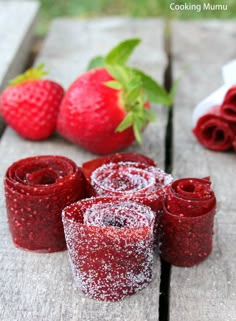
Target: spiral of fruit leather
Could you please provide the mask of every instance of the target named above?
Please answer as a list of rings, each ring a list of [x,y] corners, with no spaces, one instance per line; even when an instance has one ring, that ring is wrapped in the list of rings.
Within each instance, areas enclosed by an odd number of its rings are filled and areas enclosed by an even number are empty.
[[[192,266],[201,262],[212,252],[212,241],[214,218],[216,207],[216,199],[213,191],[211,188],[211,183],[208,177],[203,179],[193,178],[184,178],[173,182],[168,189],[164,202],[164,209],[160,224],[161,232],[160,255],[165,261],[178,266]]]
[[[86,177],[89,184],[89,192],[90,196],[114,196],[135,201],[151,207],[156,213],[155,227],[154,228],[155,242],[158,238],[158,226],[159,218],[163,208],[163,199],[166,186],[171,183],[172,177],[160,169],[155,166],[155,162],[151,159],[143,155],[134,153],[122,153],[111,156],[95,159],[82,165],[82,169]]]
[[[152,281],[153,249],[153,236],[154,212],[147,206],[130,201],[123,201],[118,197],[96,197],[82,200],[70,205],[64,209],[62,215],[66,239],[71,261],[74,276],[76,284],[82,291],[86,295],[95,299],[109,301],[117,301],[138,291],[147,286]]]
[[[232,122],[236,123],[236,86],[234,86],[230,88],[226,94],[223,102],[220,108],[221,109],[221,113],[224,118],[230,122]]]
[[[200,143],[207,148],[213,150],[218,151],[222,151],[230,149],[233,147],[233,141],[236,135],[236,125],[230,123],[225,119],[221,113],[221,107],[217,106],[212,108],[205,114],[199,118],[193,132]]]
[[[7,211],[9,226],[14,244],[18,247],[29,250],[39,252],[51,252],[66,250],[66,245],[61,215],[63,208],[85,196],[85,179],[83,173],[72,160],[62,156],[43,155],[22,159],[12,164],[7,170],[4,181]]]

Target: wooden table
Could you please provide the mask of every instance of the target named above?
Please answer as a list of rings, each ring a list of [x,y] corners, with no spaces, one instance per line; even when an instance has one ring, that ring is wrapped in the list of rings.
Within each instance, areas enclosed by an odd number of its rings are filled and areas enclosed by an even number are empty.
[[[154,268],[154,279],[150,286],[129,298],[116,303],[105,303],[86,298],[74,286],[67,253],[41,254],[26,252],[15,248],[12,243],[7,224],[2,183],[0,203],[1,208],[0,225],[1,244],[0,249],[0,283],[0,321],[22,320],[43,321],[168,321],[168,307],[170,321],[236,321],[236,280],[235,276],[236,258],[234,249],[236,240],[236,203],[235,199],[236,187],[233,180],[236,170],[235,153],[217,153],[208,151],[198,144],[191,133],[191,116],[192,110],[198,101],[221,84],[221,65],[233,58],[236,52],[235,30],[236,24],[232,22],[174,22],[172,30],[172,73],[175,78],[187,63],[189,68],[182,81],[176,98],[171,126],[167,127],[168,111],[160,106],[152,106],[158,111],[159,121],[149,126],[145,132],[143,146],[135,145],[126,150],[142,153],[154,158],[161,168],[171,168],[174,178],[192,176],[201,177],[211,175],[219,202],[215,226],[214,252],[204,263],[192,268],[183,268],[171,267],[171,278],[168,265],[162,265],[157,257]],[[113,45],[126,38],[133,37],[142,37],[142,43],[131,59],[132,64],[142,68],[163,83],[166,69],[168,65],[168,56],[164,48],[164,21],[157,19],[133,19],[116,17],[83,21],[60,19],[54,21],[45,43],[36,63],[44,62],[50,71],[50,78],[58,81],[66,88],[78,75],[84,71],[89,60],[93,55],[106,53]],[[69,157],[79,164],[95,156],[66,141],[56,134],[49,140],[34,143],[22,139],[8,127],[2,136],[0,148],[1,158],[0,173],[2,181],[6,169],[13,161],[33,155],[48,154],[59,154]],[[165,139],[173,126],[173,142]],[[161,290],[165,292],[160,301],[160,277],[161,281]],[[168,296],[168,280],[170,276],[170,287]]]

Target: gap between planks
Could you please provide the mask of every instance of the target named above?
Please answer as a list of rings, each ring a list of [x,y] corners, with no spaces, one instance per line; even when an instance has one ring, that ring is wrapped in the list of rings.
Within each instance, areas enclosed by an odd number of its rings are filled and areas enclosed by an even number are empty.
[[[171,269],[171,265],[161,259],[160,289],[159,304],[159,321],[169,321],[169,299],[170,295],[169,293],[170,287]],[[164,86],[167,91],[171,90],[173,84],[172,71],[172,58],[171,43],[172,37],[171,22],[166,19],[164,29],[164,40],[163,38],[164,46],[164,51],[167,57],[167,66],[165,70],[164,77]],[[165,170],[168,174],[172,172],[172,148],[173,140],[172,142],[173,129],[173,125],[172,121],[173,115],[173,110],[174,106],[171,106],[168,113],[168,117],[165,136]]]

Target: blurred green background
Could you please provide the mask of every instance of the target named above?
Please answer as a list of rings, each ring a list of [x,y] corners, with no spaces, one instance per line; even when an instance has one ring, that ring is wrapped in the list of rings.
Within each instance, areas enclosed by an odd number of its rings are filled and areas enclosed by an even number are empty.
[[[47,32],[51,19],[58,17],[63,17],[67,16],[75,18],[89,18],[97,16],[118,15],[125,15],[137,17],[145,17],[149,16],[153,17],[164,16],[171,16],[175,18],[187,19],[210,18],[223,19],[236,17],[236,0],[192,0],[188,1],[176,0],[112,0],[58,0],[54,1],[50,0],[40,0],[41,4],[41,12],[37,32],[38,35],[43,35]],[[204,11],[200,12],[192,11],[179,11],[171,12],[169,7],[171,2],[175,2],[177,4],[201,4],[205,3],[226,5],[228,6],[228,11]]]

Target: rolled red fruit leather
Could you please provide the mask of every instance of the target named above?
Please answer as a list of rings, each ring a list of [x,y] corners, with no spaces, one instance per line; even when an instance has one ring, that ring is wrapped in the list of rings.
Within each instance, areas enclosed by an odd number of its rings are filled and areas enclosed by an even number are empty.
[[[76,285],[81,289],[83,293],[91,298],[106,301],[117,301],[138,291],[147,286],[152,281],[153,249],[153,227],[155,214],[149,207],[129,201],[123,201],[118,197],[99,197],[82,200],[70,205],[64,209],[62,214],[65,233],[71,263]]]
[[[236,123],[236,86],[234,86],[230,88],[226,94],[223,102],[220,108],[221,113],[223,118],[230,122]]]
[[[165,187],[172,182],[172,177],[160,169],[156,167],[156,163],[151,159],[143,155],[134,153],[120,153],[115,155],[94,159],[82,165],[82,170],[89,184],[89,196],[99,196],[100,195],[125,197],[127,199],[139,198],[140,199],[146,199],[146,202],[151,206],[153,202],[158,201],[157,204],[163,196]]]
[[[53,252],[66,250],[66,245],[61,215],[63,208],[68,205],[84,197],[85,197],[85,179],[82,172],[71,159],[61,156],[57,156],[46,155],[42,156],[38,156],[22,159],[12,164],[7,170],[4,181],[5,189],[6,204],[9,226],[13,241],[15,246],[28,250],[38,252]]]
[[[216,209],[216,200],[209,178],[200,179],[196,178],[184,178],[173,182],[167,191],[166,197],[164,201],[164,208],[160,226],[161,231],[160,256],[166,261],[174,265],[188,267],[199,263],[209,256],[212,250],[212,243],[214,216]]]
[[[233,147],[235,152],[236,152],[236,135],[233,141]]]
[[[196,137],[201,144],[207,148],[212,150],[219,151],[224,151],[233,148],[233,141],[236,135],[236,125],[230,123],[222,116],[221,111],[221,106],[217,106],[212,108],[205,114],[199,118],[193,132]]]
[[[172,177],[157,167],[153,160],[143,155],[132,153],[122,153],[111,156],[95,159],[83,164],[82,169],[87,179],[89,186],[89,190],[88,194],[91,196],[115,196],[135,201],[151,207],[156,213],[156,217],[154,230],[155,240],[158,240],[158,227],[159,217],[163,208],[163,199],[166,186],[172,182]]]

